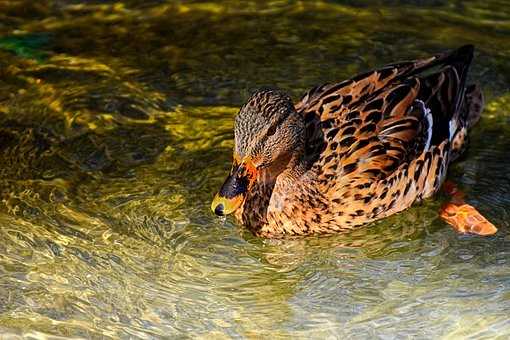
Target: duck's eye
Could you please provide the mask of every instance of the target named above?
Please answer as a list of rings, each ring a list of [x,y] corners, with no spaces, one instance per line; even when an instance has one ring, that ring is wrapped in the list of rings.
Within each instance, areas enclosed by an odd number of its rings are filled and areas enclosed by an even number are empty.
[[[272,136],[276,133],[277,127],[277,125],[276,124],[272,124],[274,125],[270,126],[267,132],[267,136],[270,137],[268,136]]]

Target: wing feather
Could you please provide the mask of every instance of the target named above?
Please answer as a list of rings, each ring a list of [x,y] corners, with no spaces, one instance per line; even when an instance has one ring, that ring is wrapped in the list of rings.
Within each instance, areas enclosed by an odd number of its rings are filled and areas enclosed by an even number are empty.
[[[307,157],[322,183],[332,188],[335,196],[342,195],[342,190],[338,191],[340,187],[364,186],[376,179],[389,179],[398,168],[407,168],[407,172],[424,174],[416,185],[422,188],[429,182],[422,177],[431,177],[429,170],[441,167],[437,160],[422,156],[433,151],[441,145],[442,152],[448,148],[445,144],[451,136],[451,122],[458,120],[459,103],[463,94],[465,75],[468,64],[459,59],[470,59],[458,51],[448,55],[442,55],[413,62],[405,62],[387,66],[339,83],[319,86],[307,92],[296,106],[297,110],[303,114],[307,125]],[[328,181],[334,174],[342,176],[340,181]],[[435,72],[431,72],[434,67],[440,68]]]

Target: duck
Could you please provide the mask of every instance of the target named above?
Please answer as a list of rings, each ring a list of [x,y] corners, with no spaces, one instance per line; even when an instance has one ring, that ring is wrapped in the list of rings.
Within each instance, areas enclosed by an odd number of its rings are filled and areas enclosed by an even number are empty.
[[[465,45],[453,51],[421,59],[390,64],[336,83],[328,83],[312,88],[294,103],[289,95],[279,89],[265,88],[254,91],[235,117],[233,158],[231,170],[212,202],[211,209],[218,216],[234,215],[237,220],[255,235],[264,238],[280,238],[344,233],[405,210],[415,203],[431,197],[439,191],[447,173],[448,168],[466,149],[468,132],[479,119],[483,108],[483,97],[479,84],[467,84],[467,75],[473,59],[474,49],[473,45]]]

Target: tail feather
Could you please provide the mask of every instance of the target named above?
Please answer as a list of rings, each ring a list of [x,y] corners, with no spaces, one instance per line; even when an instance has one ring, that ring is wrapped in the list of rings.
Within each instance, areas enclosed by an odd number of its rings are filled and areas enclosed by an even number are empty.
[[[439,144],[447,137],[451,144],[451,160],[456,158],[465,150],[467,143],[467,130],[477,122],[483,107],[483,96],[478,85],[467,85],[467,76],[473,57],[474,47],[470,45],[465,45],[450,53],[441,54],[417,67],[415,73],[421,73],[435,67],[441,68],[439,72],[426,75],[423,79],[419,97],[433,113],[433,129],[432,144]]]
[[[454,112],[459,112],[463,103],[465,94],[467,75],[470,65],[473,59],[474,49],[474,45],[466,45],[461,47],[449,55],[448,59],[452,60],[448,64],[455,68],[459,77],[459,90],[454,107]]]

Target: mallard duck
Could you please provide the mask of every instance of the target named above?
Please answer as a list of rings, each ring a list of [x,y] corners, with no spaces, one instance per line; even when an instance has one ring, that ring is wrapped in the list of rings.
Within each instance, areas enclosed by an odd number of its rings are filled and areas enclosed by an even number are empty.
[[[483,98],[478,85],[466,85],[466,78],[473,55],[474,46],[466,45],[448,54],[443,54],[420,60],[391,64],[338,83],[321,85],[309,90],[295,105],[288,95],[278,89],[264,89],[254,92],[235,118],[235,144],[231,171],[212,203],[211,208],[216,215],[234,214],[237,219],[256,235],[269,238],[347,232],[354,228],[399,212],[437,192],[445,178],[449,164],[459,156],[466,146],[467,132],[479,118],[483,107]]]

